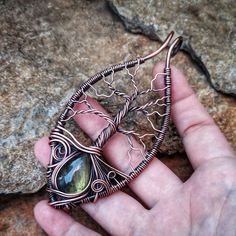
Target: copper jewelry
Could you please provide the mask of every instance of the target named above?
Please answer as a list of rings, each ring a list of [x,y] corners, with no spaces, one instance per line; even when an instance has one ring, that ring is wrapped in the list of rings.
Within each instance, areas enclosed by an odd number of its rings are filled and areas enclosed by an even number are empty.
[[[174,33],[171,32],[158,50],[146,56],[120,64],[114,65],[98,73],[93,76],[79,88],[71,98],[56,123],[55,128],[51,131],[50,138],[51,154],[47,172],[49,199],[50,204],[57,208],[76,206],[81,203],[94,202],[100,197],[106,196],[118,190],[137,176],[138,176],[156,154],[165,134],[170,118],[171,96],[171,77],[170,60],[178,51],[182,43],[182,37],[177,37],[171,44],[170,42]],[[83,144],[76,136],[76,132],[69,131],[70,125],[76,118],[83,117],[92,117],[106,120],[107,126],[100,133],[96,139],[89,144]],[[125,171],[119,170],[106,161],[103,157],[103,147],[111,138],[114,134],[118,134],[125,138],[128,149],[123,161],[127,163],[127,167]],[[141,64],[154,57],[168,47],[165,63],[164,72],[156,74],[150,83],[150,87],[146,88],[142,88],[142,80],[138,80],[137,73]],[[108,114],[96,109],[91,102],[90,97],[92,93],[97,100],[105,99],[105,102],[116,101],[115,107],[119,108],[116,114]],[[141,133],[134,127],[139,124],[139,119],[148,122],[148,129],[145,133]],[[163,84],[161,88],[155,88],[154,84],[155,80],[159,80]],[[145,101],[146,96],[153,95],[152,100]],[[126,86],[132,86],[128,91],[124,91]],[[126,122],[132,124],[126,129]],[[118,76],[127,73],[122,78]],[[116,83],[119,79],[122,83]],[[136,124],[132,123],[136,118]],[[134,71],[130,72],[133,66]],[[151,143],[150,148],[146,147]]]

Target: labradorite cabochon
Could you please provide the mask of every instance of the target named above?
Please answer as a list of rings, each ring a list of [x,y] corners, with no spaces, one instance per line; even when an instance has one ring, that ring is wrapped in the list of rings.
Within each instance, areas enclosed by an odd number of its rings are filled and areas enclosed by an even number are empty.
[[[91,170],[91,160],[89,154],[85,153],[78,153],[78,154],[67,161],[62,167],[59,171],[57,177],[57,186],[59,190],[65,193],[72,194],[79,193],[83,191],[89,183]]]

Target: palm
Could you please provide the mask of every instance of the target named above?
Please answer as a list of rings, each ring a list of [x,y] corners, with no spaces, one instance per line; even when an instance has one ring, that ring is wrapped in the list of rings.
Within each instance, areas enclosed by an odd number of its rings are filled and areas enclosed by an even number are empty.
[[[145,205],[145,207],[139,202],[125,193],[119,191],[106,198],[101,199],[97,202],[81,205],[85,210],[112,235],[229,235],[236,235],[236,202],[236,162],[233,151],[218,128],[197,100],[182,74],[173,67],[173,102],[172,109],[173,119],[183,140],[186,152],[195,171],[189,180],[184,183],[169,169],[157,159],[153,160],[144,171],[133,181],[128,185],[131,189],[141,200]],[[56,210],[48,206],[46,201],[41,201],[35,208],[35,215],[37,220],[49,235],[95,235],[95,233],[74,220],[64,212]],[[122,165],[122,152],[127,152],[126,147],[121,144],[122,138],[118,133],[109,140],[110,145],[105,146],[103,150],[106,158],[121,170],[126,167]],[[91,138],[95,139],[106,124],[104,120],[94,117],[88,117],[76,120],[79,124]],[[36,144],[35,151],[37,158],[46,166],[48,162],[50,151],[47,138],[43,138]],[[95,101],[91,101],[97,109],[102,109]],[[154,70],[160,72],[162,65],[157,65]],[[117,150],[121,153],[119,158],[117,158]],[[114,159],[114,153],[116,153],[116,159]]]
[[[234,160],[227,157],[214,159],[196,169],[192,177],[179,189],[172,191],[163,199],[161,199],[155,207],[151,209],[150,220],[154,224],[146,225],[150,231],[150,235],[155,234],[156,231],[161,235],[235,235],[236,231],[235,227],[236,217],[235,201],[236,197],[235,187],[236,183],[236,173],[235,175],[236,164],[235,160]],[[153,227],[150,229],[150,225]],[[147,232],[147,229],[143,229]]]

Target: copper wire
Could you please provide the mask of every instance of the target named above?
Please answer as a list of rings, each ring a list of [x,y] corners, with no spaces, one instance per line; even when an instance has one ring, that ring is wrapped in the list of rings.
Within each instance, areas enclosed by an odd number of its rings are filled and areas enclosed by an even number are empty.
[[[178,51],[182,42],[182,37],[178,37],[171,43],[170,43],[174,33],[171,32],[158,50],[144,57],[112,66],[94,75],[78,89],[68,102],[50,135],[51,156],[47,171],[49,199],[52,206],[60,208],[65,207],[74,207],[81,203],[92,202],[96,201],[99,197],[104,197],[118,190],[128,183],[138,175],[156,155],[163,140],[170,118],[171,94],[171,77],[170,60]],[[92,164],[90,178],[86,187],[80,192],[70,194],[58,189],[57,180],[58,174],[63,166],[70,160],[83,152],[88,154]],[[84,145],[78,141],[75,137],[65,126],[67,122],[71,120],[76,116],[86,115],[84,114],[91,114],[99,117],[107,122],[107,127],[104,128],[93,143],[89,146]],[[127,161],[129,168],[128,173],[123,172],[107,163],[103,157],[103,147],[112,136],[118,132],[127,137],[127,141],[129,148],[127,155]],[[140,66],[146,61],[156,56],[168,47],[164,71],[156,74],[150,82],[150,88],[141,90],[137,84],[136,79]],[[90,103],[86,92],[90,90],[94,92],[97,98],[111,99],[114,95],[125,99],[123,106],[115,116],[111,117],[103,112],[96,110]],[[141,112],[148,122],[152,132],[141,134],[134,130],[127,130],[121,127],[121,123],[128,114],[134,112]],[[133,91],[129,94],[116,88],[115,83],[115,74],[122,70],[126,71],[128,81],[132,83]],[[138,97],[147,95],[152,92],[163,92],[164,96],[140,105],[133,105]],[[94,85],[100,80],[111,91],[108,93],[99,92]],[[154,86],[154,82],[162,76],[165,85],[157,90]],[[154,141],[151,148],[147,151],[145,141],[146,137],[153,137]],[[151,117],[160,117],[161,123],[159,127],[154,123]],[[88,108],[80,110],[75,109],[76,104],[83,104]],[[148,111],[152,107],[161,107],[163,112],[156,110]],[[141,146],[134,147],[134,140],[138,141]],[[128,69],[135,66],[133,73]],[[139,159],[139,164],[135,166],[134,163]],[[106,78],[110,76],[110,81]]]

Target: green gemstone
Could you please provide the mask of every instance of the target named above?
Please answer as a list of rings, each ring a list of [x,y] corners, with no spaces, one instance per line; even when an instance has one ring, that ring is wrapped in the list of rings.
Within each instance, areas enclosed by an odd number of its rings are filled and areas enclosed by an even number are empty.
[[[65,193],[77,193],[81,192],[85,189],[89,182],[90,177],[91,165],[91,161],[89,155],[86,153],[79,153],[79,154],[72,158],[67,162],[63,166],[58,173],[57,178],[57,185],[59,190]]]

